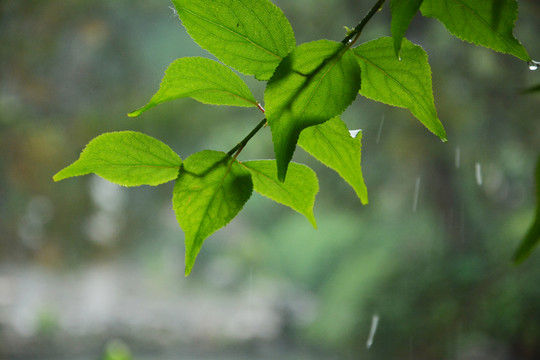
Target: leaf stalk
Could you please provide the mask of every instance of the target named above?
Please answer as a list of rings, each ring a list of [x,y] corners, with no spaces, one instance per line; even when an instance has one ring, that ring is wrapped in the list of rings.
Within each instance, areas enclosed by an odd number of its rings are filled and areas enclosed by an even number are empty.
[[[266,126],[267,122],[267,121],[266,117],[264,119],[260,121],[254,129],[240,142],[228,152],[228,155],[233,156],[236,158],[241,151],[250,140],[262,127]]]

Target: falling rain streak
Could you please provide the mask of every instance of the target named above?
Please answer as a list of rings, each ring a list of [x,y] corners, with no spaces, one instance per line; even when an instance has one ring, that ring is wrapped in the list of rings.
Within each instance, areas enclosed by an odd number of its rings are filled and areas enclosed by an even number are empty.
[[[475,166],[475,176],[477,185],[480,186],[483,184],[482,172],[481,165],[480,163],[476,163]]]
[[[455,166],[456,168],[460,168],[460,162],[461,158],[460,147],[456,147],[455,150]]]
[[[372,318],[371,326],[369,336],[366,343],[366,348],[369,349],[370,349],[373,343],[373,341],[377,328],[379,320],[379,316],[377,315],[373,315]]]
[[[378,131],[377,137],[376,140],[376,144],[379,144],[381,134],[384,122],[385,117],[383,113]]]
[[[422,178],[418,177],[416,179],[414,195],[412,209],[413,212],[416,212],[417,207],[418,203],[419,192],[421,179]]]

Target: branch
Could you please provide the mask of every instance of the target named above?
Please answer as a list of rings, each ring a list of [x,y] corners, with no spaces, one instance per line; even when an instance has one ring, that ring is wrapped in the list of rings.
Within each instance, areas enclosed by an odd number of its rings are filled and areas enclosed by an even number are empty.
[[[246,137],[228,152],[228,155],[236,157],[249,141],[262,127],[266,125],[268,119],[264,118]]]
[[[343,44],[348,44],[352,45],[356,41],[360,35],[363,29],[371,19],[376,12],[380,10],[386,0],[378,0],[370,10],[361,21],[342,41]]]

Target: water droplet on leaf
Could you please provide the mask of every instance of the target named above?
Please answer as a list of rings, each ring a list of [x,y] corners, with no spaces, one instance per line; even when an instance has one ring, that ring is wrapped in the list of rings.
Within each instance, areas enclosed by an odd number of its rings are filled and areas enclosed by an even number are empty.
[[[540,62],[532,60],[528,61],[529,70],[533,71],[537,70],[540,66]]]
[[[349,132],[351,136],[351,137],[356,138],[357,134],[358,136],[358,133],[362,131],[361,129],[356,129],[358,130],[349,130]]]

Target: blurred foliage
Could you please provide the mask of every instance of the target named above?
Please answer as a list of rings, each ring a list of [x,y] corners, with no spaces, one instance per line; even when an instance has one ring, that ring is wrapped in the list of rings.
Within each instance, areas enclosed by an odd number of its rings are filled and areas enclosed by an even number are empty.
[[[192,290],[214,286],[224,293],[240,291],[255,279],[271,279],[312,295],[316,305],[312,312],[303,307],[301,318],[290,317],[280,333],[289,343],[325,350],[340,358],[384,359],[389,358],[472,358],[540,359],[540,255],[537,250],[521,267],[510,266],[510,259],[534,212],[533,171],[540,138],[540,102],[537,96],[519,95],[520,90],[538,84],[540,71],[532,72],[522,61],[454,40],[441,25],[430,19],[415,18],[406,36],[427,51],[433,73],[435,103],[449,138],[445,145],[423,129],[406,111],[360,99],[342,116],[350,127],[363,129],[362,163],[371,204],[361,207],[352,190],[334,174],[298,151],[295,158],[315,168],[322,182],[315,211],[319,229],[314,231],[304,217],[260,197],[254,198],[236,220],[209,241],[190,280],[182,279],[182,233],[178,230],[170,204],[171,187],[128,189],[108,185],[96,178],[82,178],[53,185],[52,175],[77,157],[85,143],[103,132],[119,130],[142,131],[170,145],[181,156],[209,147],[227,151],[260,120],[247,109],[212,108],[188,99],[164,105],[136,120],[124,116],[146,100],[156,91],[164,68],[177,57],[206,55],[191,41],[166,3],[141,1],[32,1],[0,1],[0,258],[3,264],[33,264],[67,270],[97,261],[130,261],[160,277],[165,249],[175,262],[174,274]],[[370,6],[369,1],[276,1],[291,21],[299,42],[324,38],[340,40],[344,35],[343,25],[353,26]],[[521,0],[516,32],[534,59],[540,57],[540,2]],[[273,157],[269,131],[257,135],[244,151],[251,158]],[[389,34],[389,8],[384,9],[364,31],[365,40]],[[365,349],[373,314],[380,317],[372,348]],[[40,326],[47,332],[57,327],[55,320],[44,315]],[[262,86],[248,80],[257,98],[262,99]],[[283,293],[283,300],[296,292]]]
[[[102,360],[132,360],[133,358],[130,351],[128,346],[120,340],[115,339],[109,341],[106,345],[104,353]]]

